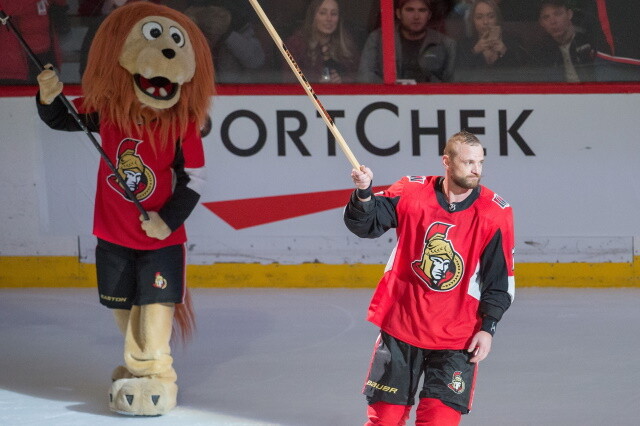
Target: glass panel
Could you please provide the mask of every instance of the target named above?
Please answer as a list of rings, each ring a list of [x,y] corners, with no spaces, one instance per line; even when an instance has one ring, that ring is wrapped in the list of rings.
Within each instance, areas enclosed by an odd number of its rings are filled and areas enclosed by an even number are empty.
[[[364,39],[371,28],[371,19],[379,14],[378,0],[343,1],[337,10],[337,0],[314,1],[288,0],[261,0],[260,4],[309,80],[314,83],[322,81],[352,83],[357,81],[357,68]],[[297,82],[294,75],[248,1],[232,0],[167,0],[160,2],[190,16],[205,33],[211,45],[218,83],[280,83]],[[54,64],[64,83],[79,83],[84,69],[91,41],[99,25],[110,10],[127,0],[21,0],[6,3],[5,11],[42,62]],[[0,64],[0,84],[34,84],[37,71],[28,59],[13,34],[3,28],[0,32],[0,47],[5,55]],[[310,13],[310,19],[305,19],[308,9],[318,13]]]
[[[395,9],[397,78],[399,83],[453,82],[640,81],[640,1],[549,0],[540,8],[540,1],[520,0],[394,0]],[[260,4],[310,83],[382,83],[382,50],[379,0],[261,0]],[[247,0],[156,0],[192,17],[210,40],[218,83],[296,83],[297,79]],[[54,63],[65,83],[79,84],[93,34],[107,13],[127,0],[18,0],[3,2],[4,9],[42,63]],[[34,84],[37,71],[12,33],[3,28],[0,32],[0,50],[4,54],[0,65],[0,84]],[[426,4],[429,12],[425,31],[420,17],[421,9]]]
[[[621,51],[628,46],[635,58],[640,60],[640,50],[636,47],[640,38],[637,26],[631,25],[640,15],[638,2],[607,1],[602,3],[607,10],[610,22],[601,21],[595,0],[550,0],[533,2],[529,0],[459,0],[451,3],[443,22],[445,31],[457,41],[457,57],[453,81],[460,82],[576,82],[637,80],[640,76],[640,61],[636,65],[620,64],[618,58],[606,58],[597,52],[607,53],[611,51],[602,29],[610,25],[615,43]]]

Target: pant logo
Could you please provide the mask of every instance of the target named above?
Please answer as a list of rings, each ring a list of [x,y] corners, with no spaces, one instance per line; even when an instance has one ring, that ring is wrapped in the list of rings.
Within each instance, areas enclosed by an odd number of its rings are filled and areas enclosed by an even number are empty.
[[[165,289],[167,286],[167,280],[159,273],[161,272],[156,272],[155,279],[153,286],[160,289]]]
[[[458,394],[462,394],[465,390],[465,383],[462,378],[461,374],[463,374],[459,371],[455,371],[453,374],[451,383],[448,384],[448,388],[452,390],[454,393]]]

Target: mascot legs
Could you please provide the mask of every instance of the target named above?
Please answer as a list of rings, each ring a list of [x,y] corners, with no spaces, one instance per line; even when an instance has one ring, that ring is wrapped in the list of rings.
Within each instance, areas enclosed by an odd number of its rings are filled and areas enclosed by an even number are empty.
[[[130,310],[124,309],[113,309],[112,311],[117,325],[123,336],[127,336],[126,335],[130,313]],[[112,381],[114,381],[125,378],[132,378],[133,376],[130,372],[126,367],[121,365],[121,366],[116,367],[112,373]]]
[[[110,409],[122,414],[144,416],[158,416],[166,413],[175,407],[178,388],[176,384],[177,375],[172,365],[173,361],[171,354],[170,343],[175,304],[158,304],[132,306],[131,311],[114,310],[117,324],[125,336],[124,352],[125,366],[118,366],[113,373],[114,381],[109,392],[110,400]]]

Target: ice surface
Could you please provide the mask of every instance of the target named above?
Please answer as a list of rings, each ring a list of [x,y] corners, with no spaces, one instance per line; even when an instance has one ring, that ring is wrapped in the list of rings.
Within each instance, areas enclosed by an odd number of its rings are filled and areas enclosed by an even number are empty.
[[[364,424],[365,402],[361,390],[378,330],[364,319],[372,289],[192,289],[197,317],[197,332],[191,344],[174,347],[175,365],[179,375],[179,407],[163,417],[140,419],[111,414],[106,404],[111,370],[121,362],[122,341],[109,310],[99,305],[95,289],[0,289],[0,425],[106,425],[119,424],[259,426],[351,426]],[[516,300],[499,325],[489,358],[481,363],[473,411],[463,418],[462,425],[640,425],[640,370],[636,365],[640,346],[640,289],[519,288]]]

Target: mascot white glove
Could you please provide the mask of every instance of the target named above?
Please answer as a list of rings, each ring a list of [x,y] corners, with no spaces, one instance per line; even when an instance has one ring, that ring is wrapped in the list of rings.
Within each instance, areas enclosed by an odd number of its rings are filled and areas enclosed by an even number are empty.
[[[144,220],[144,216],[140,215],[141,225],[142,229],[144,230],[147,236],[161,240],[165,239],[170,235],[172,231],[159,215],[158,213],[153,211],[148,211],[149,220]]]
[[[47,105],[51,104],[58,95],[62,92],[63,84],[59,79],[51,64],[46,64],[45,69],[36,77],[39,85],[40,97],[40,103]]]

